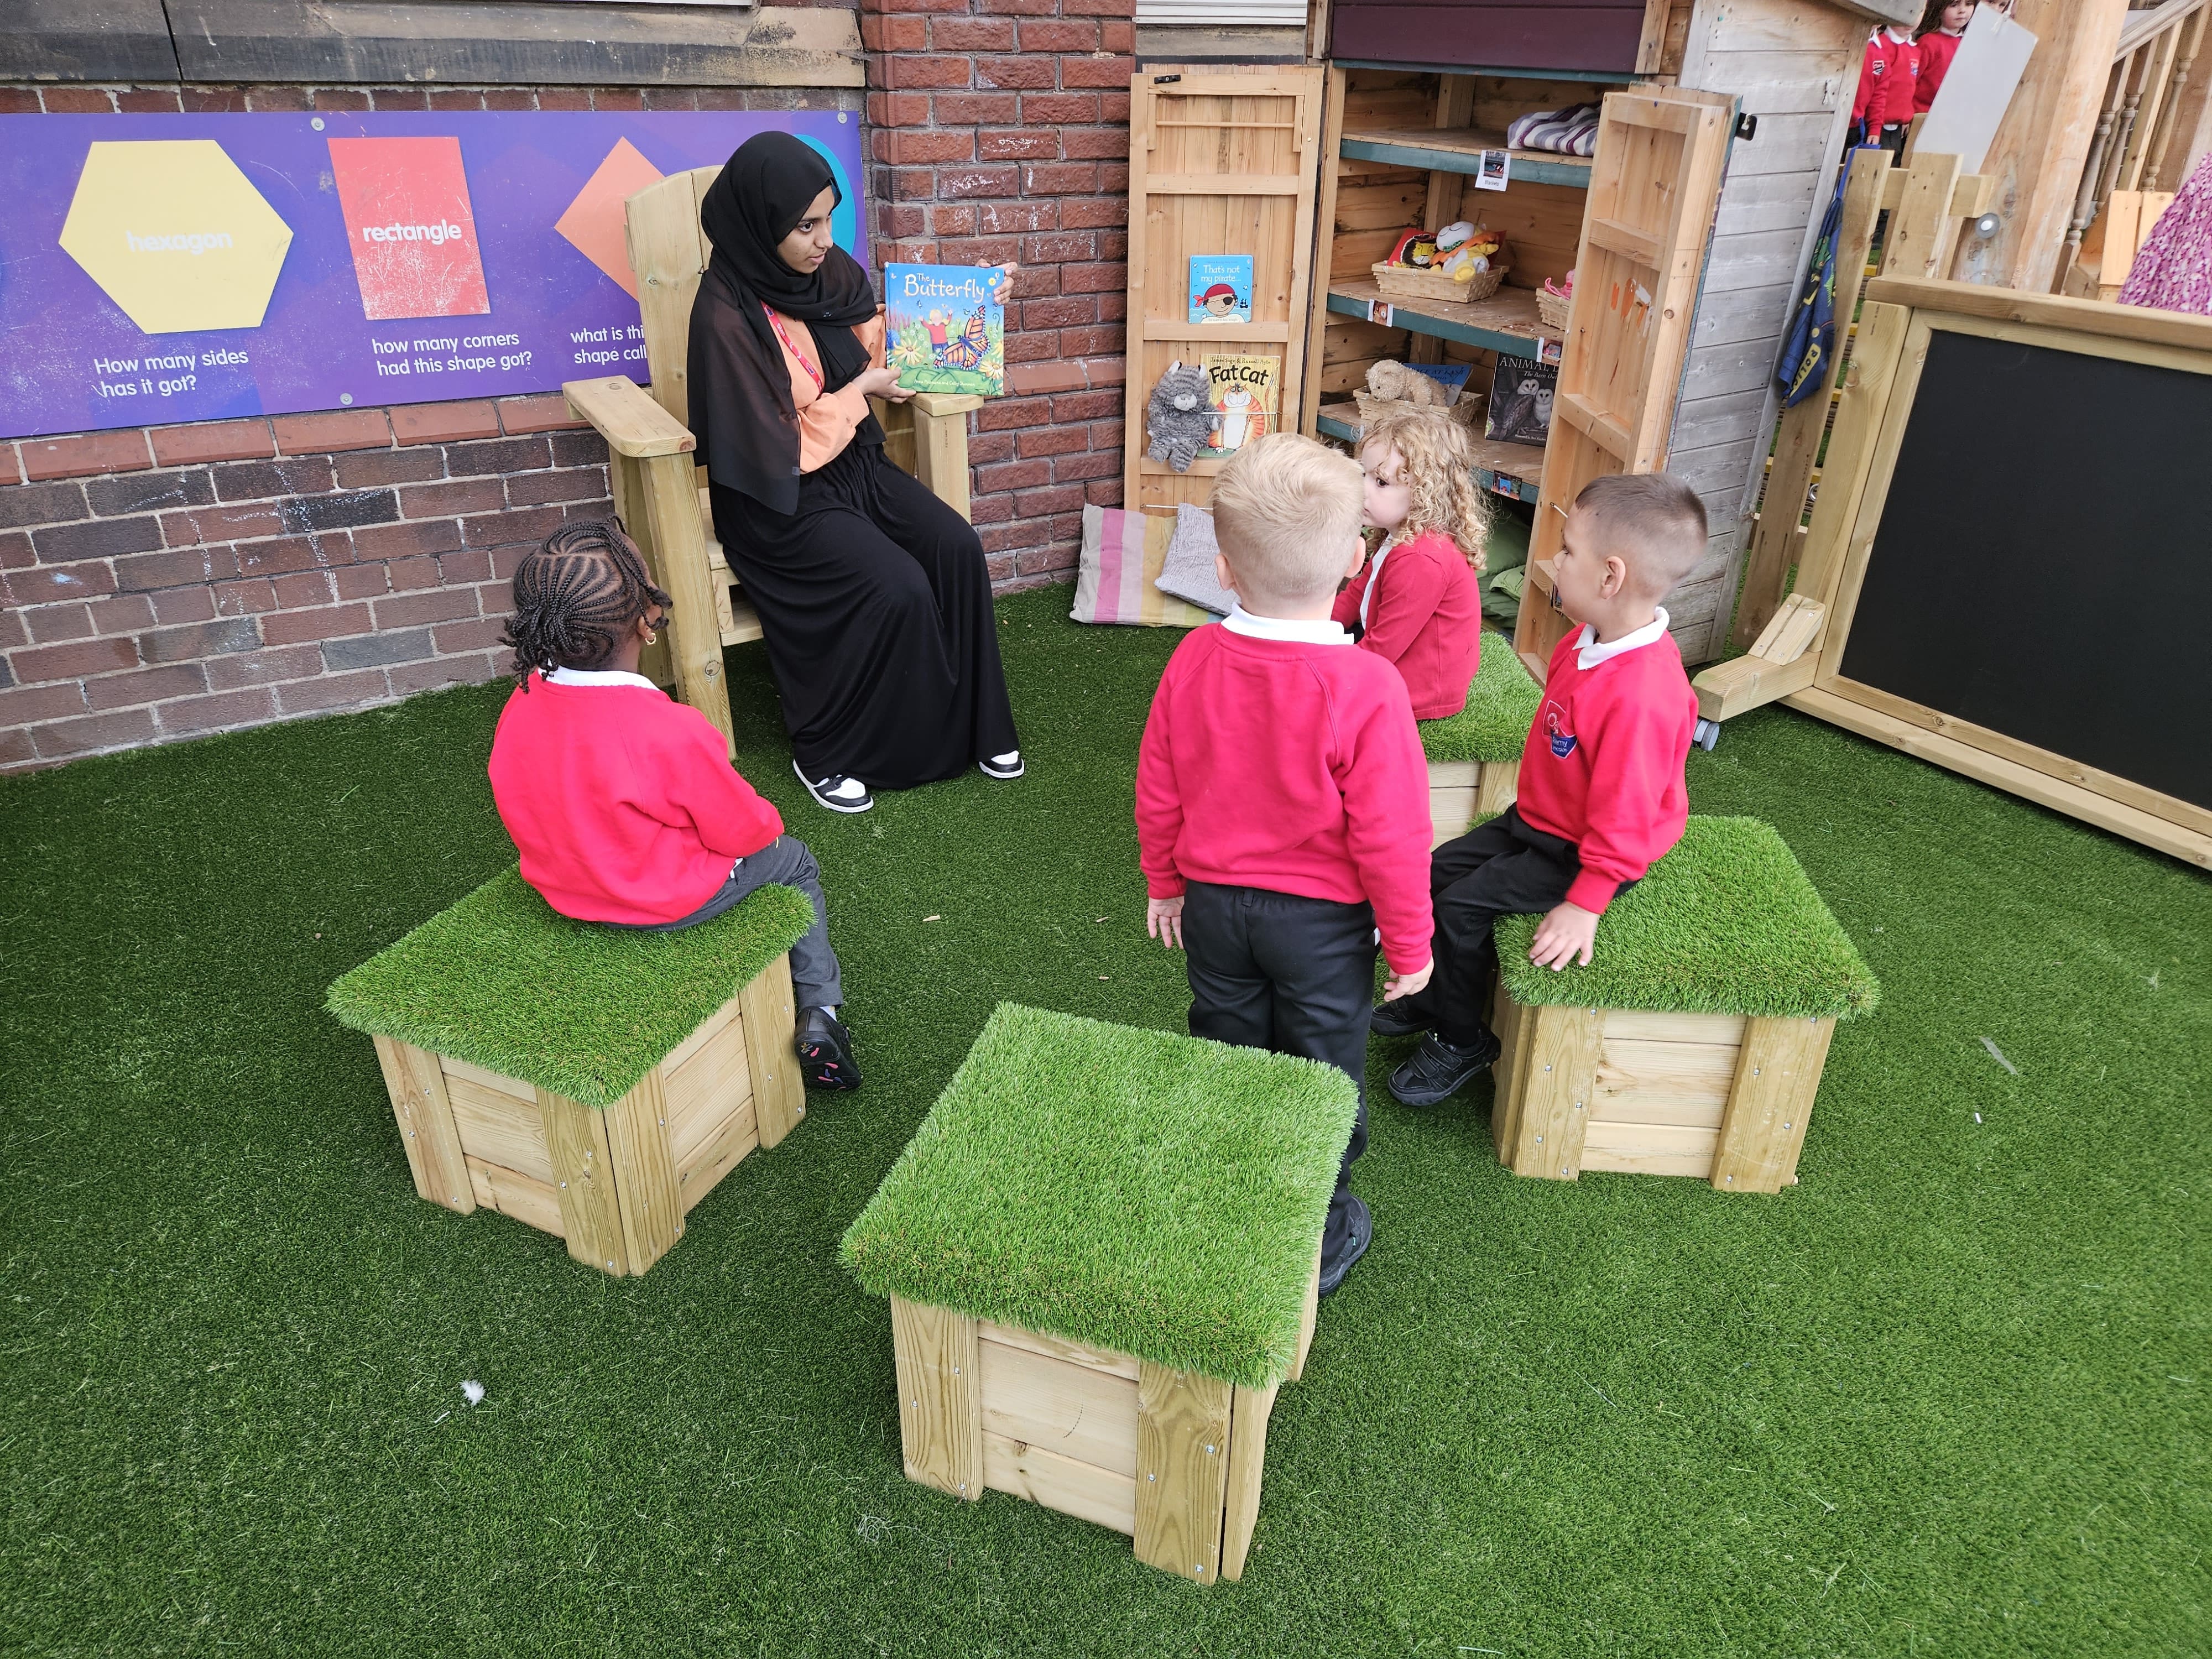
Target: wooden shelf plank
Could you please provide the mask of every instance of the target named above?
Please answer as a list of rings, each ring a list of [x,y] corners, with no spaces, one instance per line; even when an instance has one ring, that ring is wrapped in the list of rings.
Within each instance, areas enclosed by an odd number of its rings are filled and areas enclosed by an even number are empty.
[[[1334,313],[1365,319],[1370,301],[1379,299],[1394,307],[1392,326],[1514,356],[1535,356],[1537,341],[1560,337],[1545,331],[1532,290],[1506,286],[1491,299],[1468,305],[1436,306],[1424,310],[1420,301],[1404,302],[1385,294],[1370,279],[1333,282],[1328,290],[1328,308]]]
[[[1462,130],[1405,129],[1346,131],[1339,152],[1346,158],[1470,175],[1478,173],[1483,151],[1509,149],[1504,135]],[[1508,184],[1516,181],[1589,189],[1592,160],[1541,150],[1510,149]]]
[[[1469,442],[1476,479],[1486,489],[1533,504],[1538,498],[1545,451],[1534,446],[1492,441],[1470,434]],[[1324,404],[1317,416],[1322,433],[1348,443],[1356,443],[1361,428],[1356,404]]]
[[[1236,324],[1225,323],[1194,324],[1175,319],[1147,318],[1143,324],[1142,337],[1146,340],[1177,341],[1199,340],[1216,343],[1231,349],[1239,342],[1281,344],[1291,337],[1291,325],[1286,321],[1259,321]]]

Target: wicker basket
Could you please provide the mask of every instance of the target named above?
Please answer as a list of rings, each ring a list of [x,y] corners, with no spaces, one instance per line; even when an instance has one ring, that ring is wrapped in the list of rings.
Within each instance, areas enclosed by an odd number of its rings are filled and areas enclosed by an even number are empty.
[[[1510,267],[1494,264],[1489,271],[1476,273],[1468,283],[1461,283],[1441,272],[1383,262],[1370,265],[1375,283],[1387,299],[1468,305],[1493,298]]]
[[[1452,405],[1442,408],[1440,412],[1456,423],[1479,429],[1486,394],[1463,391],[1459,400]],[[1382,398],[1364,390],[1355,389],[1353,395],[1364,427],[1367,421],[1382,411],[1406,408],[1437,408],[1434,405],[1416,405],[1406,400]]]
[[[1569,327],[1571,298],[1558,296],[1540,288],[1536,292],[1536,303],[1540,317],[1544,326],[1553,333],[1563,336]]]

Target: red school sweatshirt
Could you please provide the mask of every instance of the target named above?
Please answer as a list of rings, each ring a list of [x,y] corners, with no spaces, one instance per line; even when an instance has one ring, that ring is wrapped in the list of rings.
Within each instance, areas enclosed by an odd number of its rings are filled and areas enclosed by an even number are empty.
[[[1920,52],[1920,62],[1916,77],[1913,111],[1916,115],[1928,112],[1963,39],[1938,28],[1923,34],[1916,43]]]
[[[1519,772],[1516,804],[1522,819],[1536,830],[1574,842],[1583,866],[1565,897],[1584,909],[1602,913],[1622,882],[1639,878],[1681,837],[1688,813],[1684,767],[1698,716],[1696,701],[1662,608],[1653,623],[1607,646],[1596,645],[1588,627],[1575,629],[1555,647]]]
[[[672,922],[695,911],[726,882],[735,861],[763,849],[783,832],[780,815],[729,765],[723,736],[699,711],[676,702],[640,675],[562,671],[556,681],[536,674],[511,695],[498,723],[488,769],[498,813],[520,854],[520,874],[557,912],[580,920],[642,924]]]
[[[1365,598],[1367,614],[1358,647],[1396,664],[1407,690],[1416,720],[1445,718],[1462,710],[1480,662],[1481,604],[1478,580],[1460,549],[1441,531],[1429,531],[1382,551],[1355,576],[1336,601],[1332,618],[1350,632]]]
[[[1921,59],[1918,42],[1895,40],[1886,27],[1875,33],[1865,49],[1862,74],[1851,112],[1851,122],[1864,124],[1867,140],[1873,143],[1882,126],[1906,123],[1911,119]]]
[[[1334,623],[1287,623],[1238,613],[1226,622],[1194,629],[1173,653],[1154,697],[1140,749],[1134,797],[1141,865],[1152,898],[1176,897],[1190,880],[1250,887],[1348,903],[1372,902],[1384,953],[1394,972],[1414,972],[1430,959],[1432,922],[1429,884],[1431,821],[1426,765],[1403,682],[1395,667],[1356,647]]]

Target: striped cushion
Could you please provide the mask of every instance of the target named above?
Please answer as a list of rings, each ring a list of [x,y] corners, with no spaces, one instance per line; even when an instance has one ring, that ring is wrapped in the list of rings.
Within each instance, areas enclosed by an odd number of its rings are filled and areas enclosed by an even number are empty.
[[[1176,524],[1175,518],[1086,505],[1084,508],[1080,561],[1072,618],[1080,623],[1192,627],[1213,620],[1207,611],[1161,592],[1154,586],[1162,571]]]

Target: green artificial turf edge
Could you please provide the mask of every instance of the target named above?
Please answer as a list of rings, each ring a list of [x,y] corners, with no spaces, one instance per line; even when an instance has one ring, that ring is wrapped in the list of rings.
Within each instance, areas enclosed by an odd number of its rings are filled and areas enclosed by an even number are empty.
[[[1571,1005],[1664,1012],[1738,1014],[1756,1017],[1850,1019],[1874,1011],[1881,993],[1872,971],[1778,834],[1760,819],[1691,816],[1680,842],[1633,889],[1616,897],[1600,921],[1590,964],[1553,970],[1528,960],[1538,916],[1500,917],[1493,930],[1503,986],[1522,1006]]]
[[[1279,1382],[1291,1364],[1322,1229],[1358,1104],[1352,1079],[1318,1062],[1001,1002],[925,1121],[841,1243],[841,1259],[866,1290],[1045,1333],[1256,1389]]]
[[[1484,634],[1477,672],[1470,684],[1467,707],[1452,716],[1418,723],[1425,754],[1431,763],[1492,763],[1519,759],[1542,694],[1512,648],[1510,638],[1493,631]]]
[[[483,1066],[596,1108],[617,1102],[678,1043],[805,933],[814,919],[811,900],[793,888],[766,885],[709,923],[665,934],[574,921],[554,912],[511,866],[339,978],[329,988],[325,1009],[343,1025]]]

